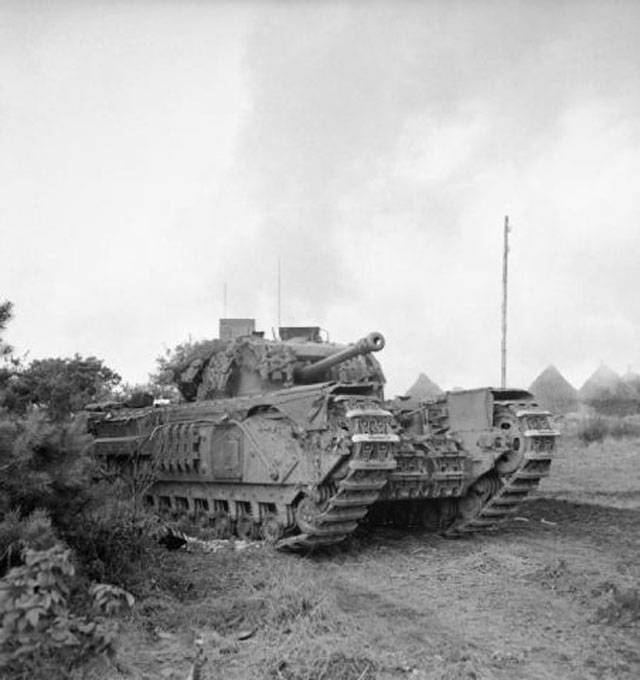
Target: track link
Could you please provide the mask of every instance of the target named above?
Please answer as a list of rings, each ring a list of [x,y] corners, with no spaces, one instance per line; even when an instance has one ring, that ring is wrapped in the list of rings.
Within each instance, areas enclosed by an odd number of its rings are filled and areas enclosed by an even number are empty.
[[[511,474],[504,477],[494,477],[489,480],[489,485],[494,487],[486,500],[479,505],[476,512],[458,518],[446,531],[446,535],[457,536],[484,530],[512,517],[530,495],[538,486],[541,480],[549,474],[555,447],[555,440],[559,433],[549,427],[547,418],[549,414],[542,411],[527,410],[514,413],[520,425],[520,432],[524,442],[523,458],[519,467]]]
[[[319,511],[302,533],[281,540],[276,544],[277,549],[306,550],[338,543],[354,532],[359,523],[366,515],[387,482],[388,477],[396,467],[395,453],[400,438],[391,432],[392,413],[379,408],[352,408],[346,414],[351,429],[352,455],[347,465],[347,474],[335,486],[335,492],[319,507]]]

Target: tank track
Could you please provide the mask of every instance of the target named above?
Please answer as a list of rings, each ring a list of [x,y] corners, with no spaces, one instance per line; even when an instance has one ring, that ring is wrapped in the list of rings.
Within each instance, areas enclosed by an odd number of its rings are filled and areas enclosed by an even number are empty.
[[[535,410],[520,410],[514,413],[521,427],[521,435],[525,443],[522,459],[516,470],[510,474],[503,476],[492,470],[472,486],[467,495],[479,494],[474,511],[460,514],[444,533],[449,536],[459,536],[485,530],[513,517],[533,491],[537,488],[541,480],[549,474],[555,446],[555,439],[559,433],[548,428],[548,413]]]
[[[350,424],[353,453],[346,466],[346,475],[327,489],[325,499],[318,502],[307,497],[297,505],[296,514],[302,533],[282,539],[276,545],[276,549],[297,550],[306,550],[338,543],[354,532],[357,526],[364,518],[386,484],[389,475],[396,467],[395,452],[399,437],[391,432],[392,414],[388,411],[377,408],[352,408],[347,411],[346,417]]]

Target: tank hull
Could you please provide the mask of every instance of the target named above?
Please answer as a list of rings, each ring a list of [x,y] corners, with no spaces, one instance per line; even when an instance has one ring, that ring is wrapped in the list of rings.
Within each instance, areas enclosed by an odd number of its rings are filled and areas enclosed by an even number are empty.
[[[261,537],[281,548],[305,550],[342,541],[366,521],[404,526],[414,525],[451,534],[478,530],[511,516],[549,470],[556,434],[551,427],[548,414],[537,407],[529,393],[486,389],[450,393],[431,403],[383,402],[379,384],[323,383],[294,387],[262,395],[201,401],[157,408],[123,409],[91,414],[95,453],[119,470],[128,469],[150,481],[144,497],[150,507],[168,520],[192,523],[220,539],[234,533],[243,538]]]

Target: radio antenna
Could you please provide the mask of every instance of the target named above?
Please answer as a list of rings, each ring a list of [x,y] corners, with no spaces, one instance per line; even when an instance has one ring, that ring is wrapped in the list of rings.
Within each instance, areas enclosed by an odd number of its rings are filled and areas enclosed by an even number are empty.
[[[224,317],[226,320],[227,316],[227,284],[225,280],[223,288],[223,301]]]

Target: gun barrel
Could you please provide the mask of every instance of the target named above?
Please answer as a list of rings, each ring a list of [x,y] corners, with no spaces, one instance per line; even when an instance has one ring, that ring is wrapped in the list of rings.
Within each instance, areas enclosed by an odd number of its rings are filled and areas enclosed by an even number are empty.
[[[322,375],[327,370],[353,357],[379,351],[385,346],[385,339],[381,332],[373,332],[355,343],[329,356],[309,365],[296,369],[295,373],[295,377],[298,381],[303,382],[315,379]]]

